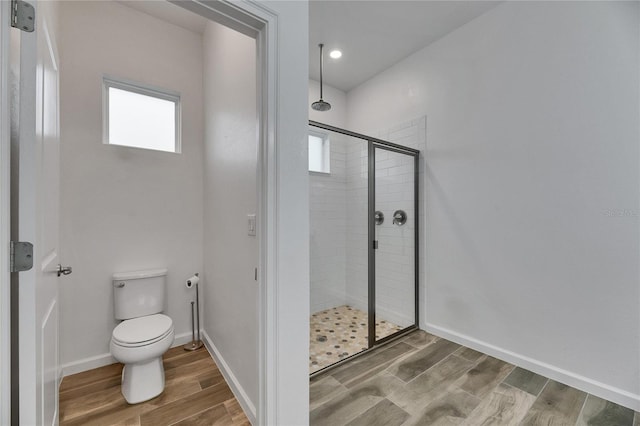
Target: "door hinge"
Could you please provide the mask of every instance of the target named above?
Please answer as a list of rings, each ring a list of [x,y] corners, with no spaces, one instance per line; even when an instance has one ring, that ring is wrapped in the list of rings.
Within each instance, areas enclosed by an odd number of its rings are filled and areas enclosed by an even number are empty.
[[[10,241],[10,272],[21,272],[30,270],[33,266],[33,245],[28,242],[18,242]]]
[[[373,249],[375,250],[379,248],[378,240],[373,240]]]
[[[11,26],[26,32],[33,32],[35,27],[35,10],[34,6],[27,2],[22,0],[11,0]]]

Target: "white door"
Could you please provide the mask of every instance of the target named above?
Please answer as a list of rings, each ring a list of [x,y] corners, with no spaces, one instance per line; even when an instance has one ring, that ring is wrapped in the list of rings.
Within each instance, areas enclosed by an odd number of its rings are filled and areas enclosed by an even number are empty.
[[[59,222],[59,174],[58,61],[53,31],[55,20],[55,4],[41,1],[36,9],[36,29],[34,33],[21,33],[20,45],[19,142],[18,202],[19,240],[32,242],[34,246],[34,267],[29,271],[19,273],[19,371],[20,425],[54,425],[58,423],[58,388],[59,376],[58,345],[58,324],[59,308],[58,304]]]

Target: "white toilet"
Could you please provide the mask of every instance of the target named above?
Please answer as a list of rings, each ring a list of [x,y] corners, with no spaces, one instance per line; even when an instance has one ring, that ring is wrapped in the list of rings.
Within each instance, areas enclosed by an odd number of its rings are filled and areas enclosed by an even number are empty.
[[[174,340],[174,329],[172,319],[160,313],[164,310],[166,288],[166,269],[152,270],[113,274],[115,318],[123,321],[113,330],[110,348],[112,356],[124,365],[121,389],[125,399],[130,405],[150,400],[163,392],[165,383],[162,355],[170,348]]]

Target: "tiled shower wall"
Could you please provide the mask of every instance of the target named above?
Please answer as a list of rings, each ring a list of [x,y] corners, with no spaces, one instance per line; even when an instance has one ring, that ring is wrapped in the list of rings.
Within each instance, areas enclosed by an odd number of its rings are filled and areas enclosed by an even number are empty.
[[[309,180],[310,184],[310,247],[311,313],[346,304],[346,292],[345,288],[346,272],[346,171],[345,166],[346,150],[346,144],[340,135],[331,134],[330,143],[330,174],[317,173],[311,172]]]
[[[368,181],[368,141],[357,140],[348,146],[347,152],[347,261],[346,274],[347,278],[346,289],[346,296],[348,304],[364,312],[368,312]]]
[[[382,317],[402,326],[413,325],[415,318],[415,300],[414,296],[415,286],[415,226],[417,222],[420,234],[418,238],[419,242],[424,242],[424,153],[426,149],[426,116],[393,127],[375,135],[381,139],[419,150],[418,189],[419,217],[415,221],[414,194],[414,157],[377,150],[376,156],[376,205],[385,215],[385,222],[378,227],[379,250],[376,255],[376,312]],[[419,273],[420,295],[424,295],[423,283],[424,279],[425,255],[424,251],[419,251]],[[400,209],[407,213],[407,223],[402,226],[393,225],[393,212]]]
[[[311,312],[345,304],[349,304],[367,312],[368,274],[368,206],[368,145],[366,141],[346,137],[342,139],[332,133],[331,138],[331,175],[310,174],[311,237]],[[377,183],[377,206],[386,215],[384,224],[376,228],[379,233],[380,248],[377,254],[377,312],[380,317],[404,326],[414,323],[413,276],[414,272],[413,183],[413,157],[399,155],[378,150],[376,157]],[[419,193],[422,198],[422,184],[424,176],[424,159],[421,154],[425,151],[426,116],[371,134],[371,136],[421,150],[419,183]],[[392,224],[393,212],[399,209],[405,210],[408,215],[407,224],[401,227]],[[424,257],[421,252],[420,261],[420,283],[423,283]],[[421,203],[419,223],[423,223],[423,207]],[[423,241],[423,225],[419,239]]]

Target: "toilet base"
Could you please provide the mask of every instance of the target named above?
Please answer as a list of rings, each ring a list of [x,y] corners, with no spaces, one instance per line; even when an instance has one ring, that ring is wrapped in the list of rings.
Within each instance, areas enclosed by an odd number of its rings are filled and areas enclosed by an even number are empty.
[[[147,401],[154,398],[163,392],[165,384],[165,378],[162,357],[158,357],[143,363],[125,364],[122,373],[122,379],[121,392],[128,404],[135,404]]]

